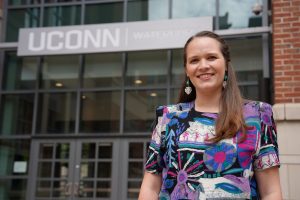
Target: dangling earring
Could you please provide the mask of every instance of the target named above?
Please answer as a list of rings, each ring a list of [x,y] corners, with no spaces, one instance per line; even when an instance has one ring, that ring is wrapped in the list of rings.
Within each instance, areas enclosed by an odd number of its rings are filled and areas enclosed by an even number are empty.
[[[224,89],[225,89],[227,85],[228,76],[228,72],[226,69],[224,77],[223,84],[222,84]]]
[[[189,77],[186,82],[185,93],[188,95],[190,95],[192,91],[192,87],[191,89],[189,82]]]

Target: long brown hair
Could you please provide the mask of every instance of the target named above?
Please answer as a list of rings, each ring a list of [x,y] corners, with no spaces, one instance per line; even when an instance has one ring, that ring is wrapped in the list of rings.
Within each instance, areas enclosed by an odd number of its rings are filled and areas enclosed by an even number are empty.
[[[186,43],[184,47],[184,65],[186,68],[187,58],[187,48],[191,41],[196,38],[204,37],[208,37],[214,39],[219,42],[221,52],[225,60],[228,75],[226,87],[222,90],[220,105],[220,111],[217,119],[215,128],[216,136],[208,141],[216,143],[223,139],[232,138],[240,131],[242,135],[239,139],[240,142],[246,140],[246,131],[247,127],[244,120],[243,115],[243,99],[239,90],[234,70],[230,63],[230,53],[229,48],[225,40],[218,35],[212,32],[208,31],[202,31],[189,38]],[[178,103],[189,102],[196,100],[196,93],[194,85],[190,81],[190,85],[192,88],[191,94],[187,95],[184,91],[188,77],[186,76],[185,80],[183,83],[180,91]]]

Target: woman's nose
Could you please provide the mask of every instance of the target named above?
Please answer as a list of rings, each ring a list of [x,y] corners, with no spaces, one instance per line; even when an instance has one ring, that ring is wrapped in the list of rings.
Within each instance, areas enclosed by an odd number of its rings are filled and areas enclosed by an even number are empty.
[[[207,60],[203,59],[199,62],[198,69],[201,70],[205,70],[209,68],[209,64],[208,64]]]

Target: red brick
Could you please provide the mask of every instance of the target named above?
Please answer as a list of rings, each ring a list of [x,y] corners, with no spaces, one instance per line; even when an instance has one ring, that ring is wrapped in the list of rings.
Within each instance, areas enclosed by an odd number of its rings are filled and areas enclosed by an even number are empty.
[[[277,87],[276,90],[278,92],[293,92],[293,89],[290,87]]]
[[[288,92],[284,93],[284,96],[287,97],[300,97],[300,92]]]
[[[299,18],[297,17],[286,17],[288,18],[283,18],[283,22],[298,22],[299,20]]]
[[[300,70],[300,65],[294,65],[293,68],[295,70]]]
[[[282,61],[285,63],[283,64],[289,64],[293,65],[296,64],[300,64],[300,61],[295,59],[290,59],[292,60],[286,60]]]
[[[290,98],[275,98],[275,103],[291,103],[294,101]]]
[[[284,76],[285,77],[277,77],[276,76],[275,81],[292,81],[292,77],[288,77]]]

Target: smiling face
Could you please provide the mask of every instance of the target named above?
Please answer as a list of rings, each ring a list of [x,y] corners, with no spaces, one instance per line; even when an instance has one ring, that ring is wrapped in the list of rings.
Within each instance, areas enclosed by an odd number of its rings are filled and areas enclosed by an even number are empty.
[[[195,87],[197,93],[217,93],[222,91],[222,85],[224,78],[226,67],[226,62],[220,49],[220,43],[216,40],[212,38],[206,37],[196,37],[189,43],[186,49],[186,57],[185,70],[188,77]]]

